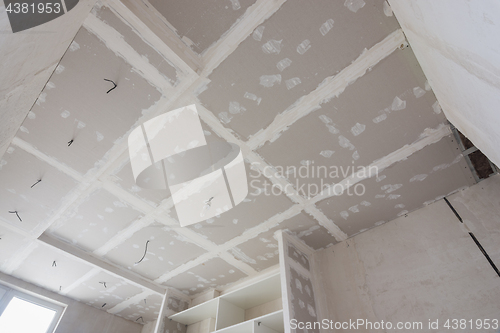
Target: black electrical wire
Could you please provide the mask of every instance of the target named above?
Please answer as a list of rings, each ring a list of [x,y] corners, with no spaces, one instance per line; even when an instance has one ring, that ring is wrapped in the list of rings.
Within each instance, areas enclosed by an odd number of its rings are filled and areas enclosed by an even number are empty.
[[[57,267],[56,261],[53,261],[52,267]]]
[[[74,139],[71,139],[68,143],[68,147],[71,146],[74,141]]]
[[[19,215],[17,211],[9,211],[9,213],[13,214],[17,214],[16,215],[21,222],[22,222],[22,220]]]
[[[134,264],[138,264],[142,262],[145,257],[147,253],[147,250],[149,241],[150,240],[146,241],[145,247],[145,251],[143,257],[137,262]]]
[[[107,91],[107,93],[108,93],[113,90],[117,87],[116,83],[114,81],[107,79],[103,79],[106,81],[113,83],[114,87]]]
[[[98,283],[103,284],[104,287],[107,288],[106,282],[100,282]]]
[[[144,321],[142,316],[138,318],[134,321],[139,321],[137,320],[141,319],[143,323]]]
[[[39,179],[37,179],[39,180],[30,187],[32,188],[43,180]]]

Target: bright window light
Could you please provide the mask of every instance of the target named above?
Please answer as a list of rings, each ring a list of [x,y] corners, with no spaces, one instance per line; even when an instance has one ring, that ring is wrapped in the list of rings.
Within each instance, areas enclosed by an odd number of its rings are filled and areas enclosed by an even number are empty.
[[[46,333],[54,318],[56,311],[44,307],[16,297],[13,297],[5,310],[0,317],[0,332],[5,333]]]

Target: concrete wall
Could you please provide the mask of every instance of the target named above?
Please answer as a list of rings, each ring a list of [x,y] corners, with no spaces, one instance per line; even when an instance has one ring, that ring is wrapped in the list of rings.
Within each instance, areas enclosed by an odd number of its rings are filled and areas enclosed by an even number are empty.
[[[428,321],[438,319],[442,326],[447,319],[500,319],[500,279],[469,235],[469,230],[473,232],[495,263],[500,268],[500,247],[498,241],[500,233],[500,174],[451,196],[448,198],[466,223],[462,225],[443,199],[435,203],[321,251],[315,252],[313,260],[317,282],[325,296],[321,300],[326,318],[338,321],[365,319],[373,322],[382,320],[391,322],[422,321],[425,328],[417,332],[448,332],[441,326],[439,330],[428,330]],[[473,328],[459,332],[497,332],[498,330],[482,330]],[[390,332],[385,330],[361,330],[357,332]]]
[[[129,321],[117,316],[112,315],[100,310],[96,309],[85,304],[49,291],[0,272],[0,281],[16,286],[23,289],[49,298],[68,305],[68,306],[55,332],[56,333],[141,333],[142,325]]]
[[[500,102],[500,44],[497,39],[500,34],[500,2],[493,0],[470,1],[464,0],[388,0],[418,60],[448,119],[496,164],[500,164],[500,114],[497,109]]]

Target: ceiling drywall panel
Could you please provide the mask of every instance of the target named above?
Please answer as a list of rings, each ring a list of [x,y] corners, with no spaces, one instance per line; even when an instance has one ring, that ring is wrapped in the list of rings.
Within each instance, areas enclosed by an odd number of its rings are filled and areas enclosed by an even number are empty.
[[[80,0],[77,6],[63,16],[39,26],[21,32],[13,33],[5,10],[4,3],[0,3],[0,46],[0,56],[3,66],[0,67],[0,75],[2,79],[0,83],[0,157],[2,156],[49,78],[58,62],[70,44],[85,18],[96,1],[92,0]]]
[[[451,122],[495,163],[500,165],[500,154],[498,148],[500,141],[498,106],[500,102],[500,46],[497,40],[500,33],[500,4],[494,0],[486,0],[475,2],[450,0],[442,1],[431,1],[389,0],[400,23],[421,64],[424,71],[442,106],[444,111]]]
[[[175,28],[176,32],[184,41],[189,46],[197,53],[201,53],[214,43],[245,13],[246,9],[256,2],[256,0],[194,0],[180,1],[150,0],[150,4]]]
[[[301,97],[313,91],[325,78],[336,74],[360,56],[362,52],[379,42],[399,27],[393,17],[387,17],[383,12],[383,1],[371,1],[356,12],[349,10],[342,1],[319,0],[315,1],[288,0],[282,7],[239,46],[209,77],[211,81],[207,88],[199,97],[202,104],[217,115],[225,125],[236,131],[242,138],[247,138],[270,124],[276,115],[284,111]]]
[[[436,128],[446,120],[440,109],[432,92],[425,90],[426,81],[410,49],[398,50],[373,68],[371,72],[359,79],[338,97],[325,104],[318,110],[301,119],[289,130],[284,132],[277,140],[262,147],[258,152],[270,163],[281,168],[283,176],[288,177],[300,194],[306,197],[318,194],[325,184],[337,183],[362,166],[366,166],[406,145],[416,141],[427,128]],[[290,154],[286,147],[294,147],[294,153]],[[303,184],[317,184],[308,188]]]
[[[108,310],[127,299],[136,295],[142,292],[142,289],[129,284],[125,280],[117,278],[105,272],[101,272],[96,275],[78,285],[78,286],[67,293],[66,295],[70,297],[81,301],[87,304],[103,310]]]
[[[134,30],[111,11],[108,7],[103,6],[99,8],[94,7],[93,12],[96,16],[119,32],[125,41],[143,56],[147,58],[148,62],[156,68],[157,68],[172,85],[177,85],[180,74],[179,70],[157,51],[151,46]]]
[[[341,195],[332,197],[317,204],[317,206],[345,232],[350,236],[366,230],[404,215],[460,189],[472,185],[474,181],[471,172],[459,151],[452,148],[456,145],[454,137],[449,136],[443,138],[437,143],[430,145],[415,153],[407,159],[379,172],[378,177],[373,177],[363,181]]]
[[[0,270],[4,271],[4,265],[8,263],[10,259],[14,257],[16,253],[17,253],[28,247],[33,240],[21,236],[17,233],[10,230],[0,225],[0,245],[1,249],[0,254]]]
[[[49,230],[51,234],[68,242],[74,244],[83,249],[91,251],[95,250],[104,244],[118,232],[142,216],[142,214],[123,201],[103,189],[99,189],[94,192],[82,203],[70,213],[55,223]]]
[[[123,267],[125,267],[143,276],[153,280],[185,263],[197,257],[206,252],[205,250],[190,242],[170,228],[159,224],[154,224],[137,232],[129,239],[106,254],[105,258]],[[139,262],[143,256],[143,260]]]
[[[77,182],[60,171],[21,149],[14,146],[10,146],[6,153],[0,161],[0,184],[0,218],[7,223],[25,231],[30,232],[39,224],[48,220],[52,215],[61,205],[61,198],[63,198],[73,189],[77,187]],[[10,212],[18,212],[19,218],[15,214]],[[51,192],[51,196],[46,194]]]
[[[123,310],[117,313],[117,315],[136,322],[141,323],[149,322],[157,319],[158,317],[161,306],[163,300],[161,296],[157,295],[151,295],[141,300],[137,303],[132,304]],[[142,317],[142,319],[139,318]]]
[[[189,295],[194,295],[210,288],[215,288],[219,286],[223,286],[246,277],[246,275],[238,269],[219,258],[213,258],[165,282],[164,284],[175,288]]]
[[[274,236],[276,230],[288,230],[295,235],[313,249],[320,249],[337,243],[334,237],[322,226],[307,214],[302,212],[297,215],[280,223],[276,226],[239,245],[231,250],[231,253],[238,259],[250,265],[258,271],[271,267],[279,263],[278,243]]]
[[[160,98],[161,94],[126,63],[122,58],[118,57],[96,37],[82,27],[31,111],[31,112],[18,133],[18,137],[30,143],[44,153],[67,165],[83,174],[100,163],[98,163],[117,141],[126,139],[126,133],[132,129],[138,118]],[[119,87],[107,93],[109,89],[113,88],[113,84],[103,79],[113,80]],[[70,140],[75,140],[69,147]]]
[[[13,271],[12,275],[23,280],[35,284],[52,291],[58,292],[72,284],[92,269],[91,266],[75,260],[71,257],[51,247],[38,243],[38,245],[22,262],[17,269]]]
[[[251,166],[248,163],[244,163],[247,171],[248,188],[249,194],[242,202],[232,209],[222,214],[193,225],[186,227],[218,244],[222,244],[239,235],[248,229],[256,226],[278,213],[282,212],[292,206],[292,202],[283,194],[273,195],[271,191],[271,181],[255,170],[251,170]]]

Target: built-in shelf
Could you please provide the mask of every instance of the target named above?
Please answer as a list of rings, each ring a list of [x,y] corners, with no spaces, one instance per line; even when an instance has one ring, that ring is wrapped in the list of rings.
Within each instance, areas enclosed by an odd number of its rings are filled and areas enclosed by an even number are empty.
[[[207,301],[198,305],[181,312],[173,315],[168,318],[171,319],[182,324],[189,325],[196,323],[208,318],[216,318],[218,306],[218,297]]]
[[[280,333],[284,332],[284,327],[281,294],[281,281],[280,274],[276,274],[255,283],[205,302],[169,317],[172,320],[187,325],[191,325],[200,322],[209,318],[215,318],[215,328],[210,332],[219,333]]]

